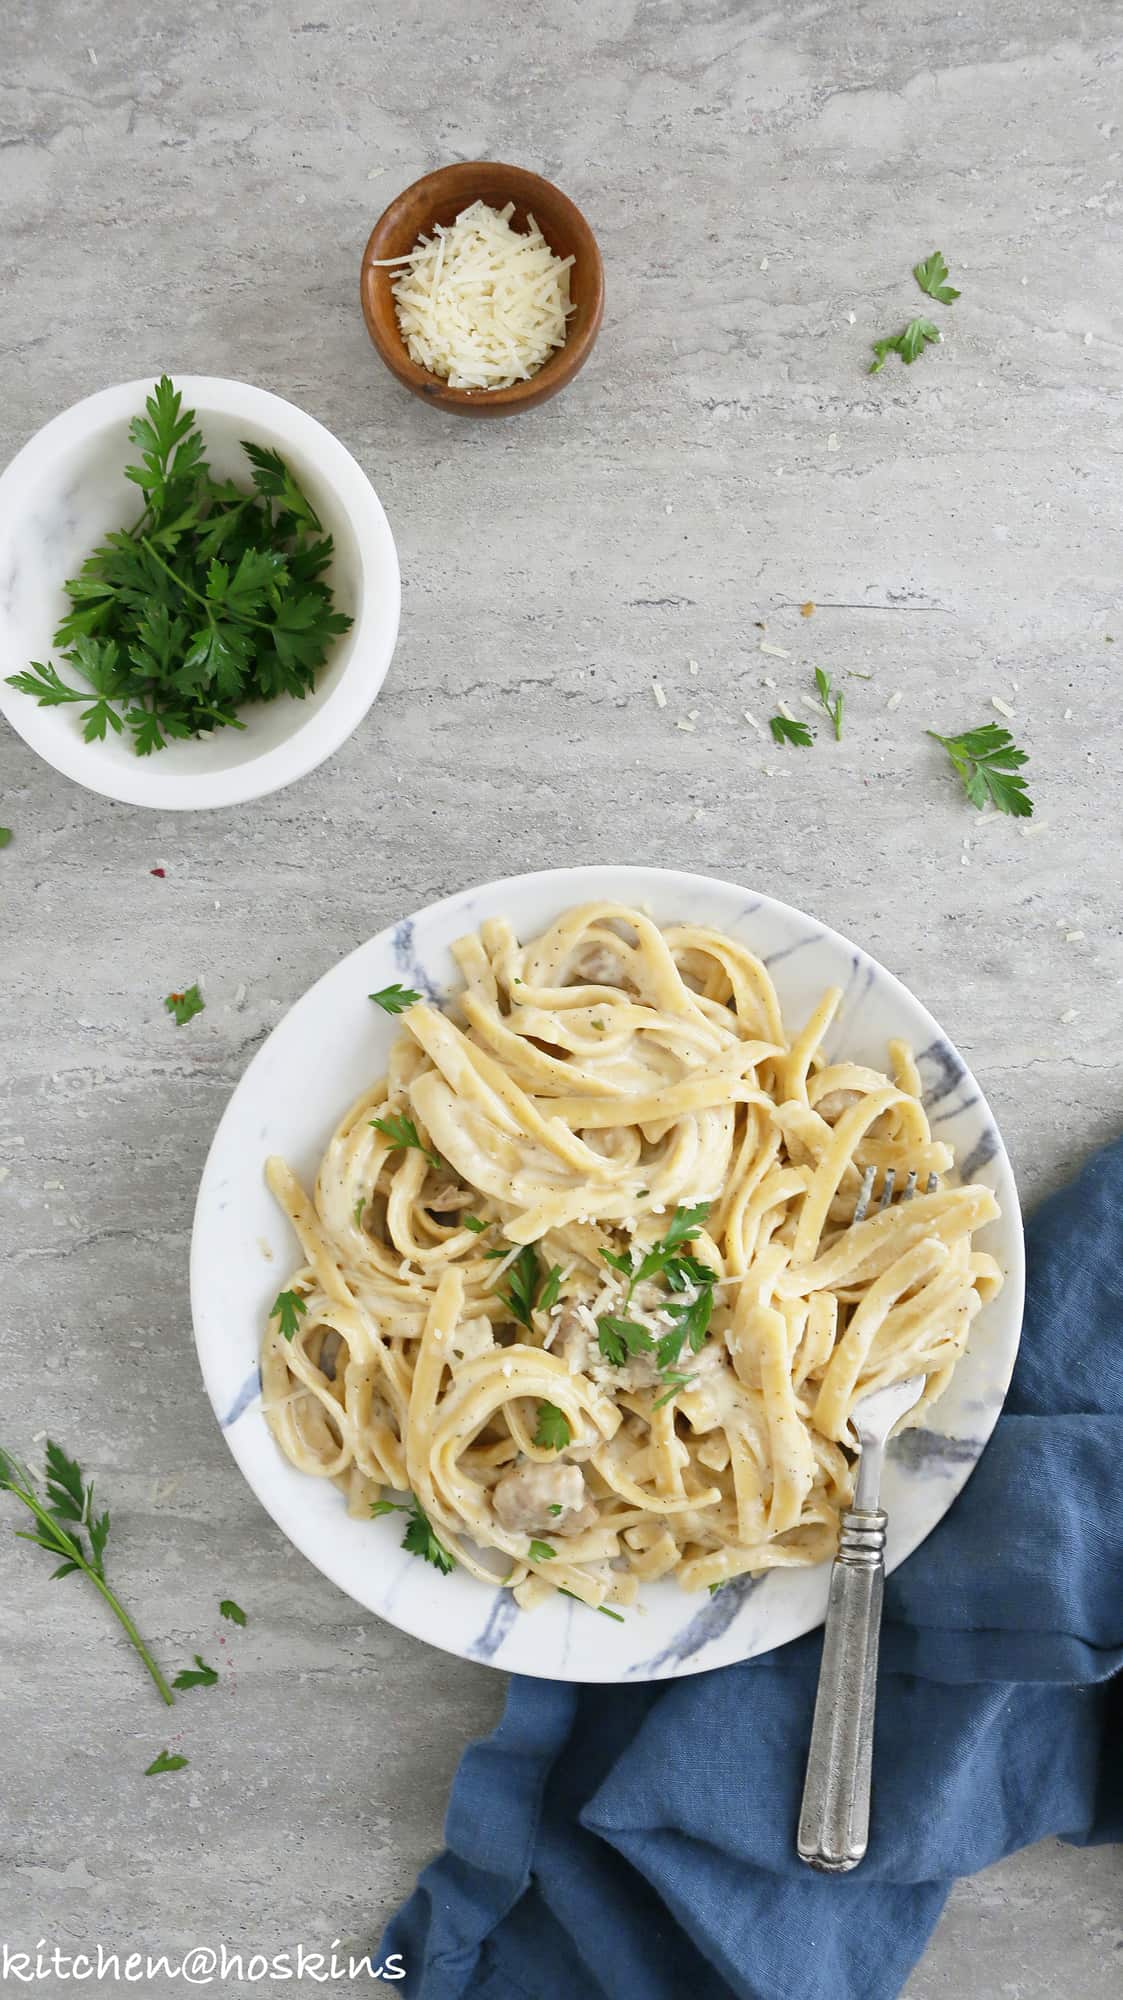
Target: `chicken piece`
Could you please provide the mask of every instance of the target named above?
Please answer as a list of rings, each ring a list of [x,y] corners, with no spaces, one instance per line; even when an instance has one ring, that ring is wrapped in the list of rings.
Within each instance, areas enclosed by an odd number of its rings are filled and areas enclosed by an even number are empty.
[[[442,1214],[456,1212],[468,1206],[472,1198],[470,1192],[459,1186],[449,1183],[442,1183],[432,1195],[426,1195],[423,1199],[423,1205],[431,1214]]]
[[[587,1498],[583,1475],[579,1466],[563,1462],[544,1464],[526,1461],[504,1475],[492,1491],[492,1506],[501,1526],[513,1533],[573,1536],[594,1524],[597,1518],[596,1506]],[[551,1509],[560,1506],[561,1514],[554,1514]]]

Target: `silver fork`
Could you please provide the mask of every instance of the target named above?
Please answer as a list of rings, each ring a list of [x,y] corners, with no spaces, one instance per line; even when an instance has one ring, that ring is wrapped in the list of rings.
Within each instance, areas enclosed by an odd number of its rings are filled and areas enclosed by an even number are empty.
[[[841,1515],[839,1549],[832,1568],[822,1655],[797,1839],[799,1857],[817,1870],[844,1873],[857,1865],[867,1850],[879,1639],[882,1608],[887,1516],[878,1503],[886,1442],[895,1424],[917,1404],[926,1383],[922,1374],[889,1385],[864,1398],[852,1412],[860,1453],[853,1507]],[[853,1216],[855,1224],[865,1219],[873,1191],[875,1168],[866,1168]],[[895,1173],[890,1167],[878,1206],[883,1210],[892,1200]],[[900,1198],[907,1202],[916,1191],[917,1174],[910,1172]],[[930,1174],[925,1192],[935,1192],[938,1176]]]

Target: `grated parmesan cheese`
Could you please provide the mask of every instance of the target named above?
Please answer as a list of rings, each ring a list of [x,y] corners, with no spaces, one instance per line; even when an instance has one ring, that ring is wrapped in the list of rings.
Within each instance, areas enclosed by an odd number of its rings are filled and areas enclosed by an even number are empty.
[[[406,256],[378,261],[386,266],[404,266],[392,287],[399,326],[411,360],[457,389],[503,389],[536,373],[554,350],[565,344],[567,319],[575,309],[569,296],[569,271],[574,258],[558,259],[529,213],[526,234],[512,228],[513,203],[499,212],[478,201],[463,210],[450,226],[435,225],[432,237],[422,236]]]
[[[994,709],[1008,719],[1013,718],[1016,710],[998,695],[992,695],[991,704]]]
[[[652,691],[657,706],[661,709],[666,706],[666,694],[659,680],[653,678],[652,685]]]

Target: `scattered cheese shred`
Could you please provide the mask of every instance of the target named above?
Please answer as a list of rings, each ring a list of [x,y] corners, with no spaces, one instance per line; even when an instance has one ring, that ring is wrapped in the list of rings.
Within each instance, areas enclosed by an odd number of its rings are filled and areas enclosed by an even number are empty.
[[[693,732],[695,728],[695,722],[687,717],[678,717],[675,725],[681,730],[689,732]]]
[[[565,341],[567,318],[575,311],[569,295],[569,271],[574,258],[558,259],[529,213],[526,234],[512,228],[513,203],[498,211],[478,201],[463,210],[450,226],[435,225],[432,237],[422,236],[407,256],[379,261],[388,266],[404,266],[392,287],[399,325],[411,359],[455,388],[493,390],[530,378]]]
[[[992,695],[991,704],[994,709],[1008,719],[1014,718],[1015,709],[997,695]]]
[[[791,657],[789,651],[765,641],[761,641],[758,649],[761,654],[782,659],[787,659]]]
[[[903,698],[903,694],[901,690],[896,690],[889,698],[886,705],[889,712],[894,712],[899,706]]]
[[[742,710],[744,720],[759,736],[764,737],[765,732],[759,721],[747,710]]]
[[[661,709],[665,708],[666,704],[666,694],[659,680],[653,678],[652,685],[652,691],[657,707]]]

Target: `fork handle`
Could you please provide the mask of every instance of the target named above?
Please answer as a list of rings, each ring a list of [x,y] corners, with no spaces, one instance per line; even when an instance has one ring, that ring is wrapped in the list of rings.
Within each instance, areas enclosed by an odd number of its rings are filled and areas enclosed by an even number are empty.
[[[863,1858],[868,1842],[870,1779],[874,1728],[879,1637],[883,1597],[886,1514],[880,1511],[842,1513],[838,1554],[832,1568],[822,1656],[797,1840],[799,1858],[822,1872],[847,1872]]]

